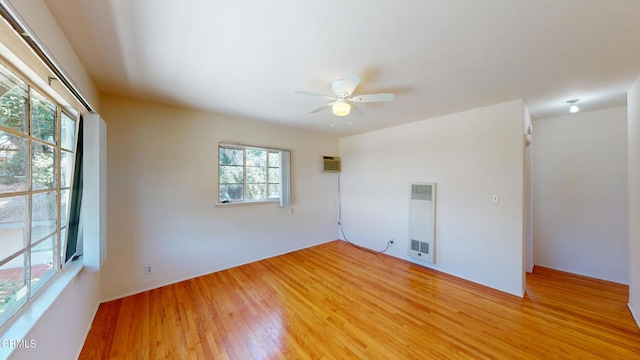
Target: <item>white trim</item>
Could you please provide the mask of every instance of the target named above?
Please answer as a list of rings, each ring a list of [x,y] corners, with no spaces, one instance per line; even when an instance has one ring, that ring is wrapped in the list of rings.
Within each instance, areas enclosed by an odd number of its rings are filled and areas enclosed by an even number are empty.
[[[99,309],[100,304],[99,300],[96,305],[92,316],[91,317],[92,321],[90,321],[87,325],[85,332],[84,330],[84,335],[81,342],[76,354],[75,359],[79,359],[81,353],[84,347],[84,345],[88,336],[90,331],[93,324],[93,320],[96,316]]]
[[[12,317],[3,327],[6,330],[0,334],[1,339],[22,340],[30,340],[26,338],[33,327],[73,280],[78,276],[83,267],[82,262],[77,261],[61,270],[59,274],[51,280]],[[10,357],[15,348],[11,347],[0,347],[0,360],[4,360]]]
[[[255,145],[248,145],[236,143],[227,143],[219,142],[218,147],[232,148],[237,149],[251,149],[262,150],[279,151],[277,152],[284,151],[290,151],[290,150],[278,148],[261,146]]]
[[[43,44],[20,16],[10,3],[5,0],[0,0],[0,12],[2,16],[10,25],[18,35],[20,35],[23,41],[49,69],[58,79],[75,99],[89,112],[94,113],[94,108],[89,102],[82,92],[75,84],[64,70],[50,53],[47,47]]]
[[[640,331],[640,317],[637,316],[632,307],[630,303],[627,303],[627,305],[634,320]]]
[[[290,163],[290,151],[282,150],[284,151],[280,151],[280,174],[279,191],[280,195],[279,202],[280,207],[287,207],[291,205],[290,175],[291,166]]]
[[[4,66],[16,75],[22,76],[21,79],[27,83],[30,83],[33,87],[50,98],[54,99],[67,114],[72,114],[72,117],[76,118],[79,116],[79,112],[71,105],[69,101],[59,94],[33,70],[11,50],[4,44],[0,43],[0,57],[5,61]],[[81,105],[78,101],[77,105]]]
[[[245,201],[241,201],[225,203],[216,203],[216,207],[228,207],[241,206],[247,205],[268,204],[277,204],[279,201],[279,199],[269,199],[267,200]]]
[[[212,270],[208,270],[203,272],[199,272],[194,275],[180,275],[175,279],[162,278],[147,284],[141,284],[145,286],[137,287],[130,287],[120,290],[120,295],[114,295],[99,299],[101,304],[124,298],[181,282],[206,276],[250,263],[256,262],[294,252],[330,242],[338,240],[339,239],[333,239],[331,240],[323,240],[315,241],[308,245],[294,248],[266,255],[253,260],[238,262]]]

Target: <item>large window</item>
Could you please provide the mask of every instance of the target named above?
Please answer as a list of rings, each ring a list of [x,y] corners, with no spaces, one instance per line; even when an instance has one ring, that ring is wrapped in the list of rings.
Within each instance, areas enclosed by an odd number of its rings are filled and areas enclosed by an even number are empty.
[[[0,326],[4,323],[55,275],[61,267],[65,245],[67,226],[67,217],[74,158],[76,119],[62,110],[60,106],[43,95],[5,67],[0,64]]]
[[[242,202],[275,201],[280,198],[281,160],[281,151],[261,148],[237,145],[219,145],[219,203]]]

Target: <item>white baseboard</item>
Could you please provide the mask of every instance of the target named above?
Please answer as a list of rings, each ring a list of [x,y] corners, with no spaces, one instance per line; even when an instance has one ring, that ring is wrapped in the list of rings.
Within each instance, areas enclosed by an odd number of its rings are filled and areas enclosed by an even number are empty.
[[[640,317],[635,313],[633,308],[632,307],[630,303],[627,304],[630,311],[635,322],[639,329],[640,331]]]
[[[84,335],[80,346],[77,352],[75,359],[79,358],[87,338],[92,326],[94,320],[100,305],[99,301],[96,306],[90,321]]]

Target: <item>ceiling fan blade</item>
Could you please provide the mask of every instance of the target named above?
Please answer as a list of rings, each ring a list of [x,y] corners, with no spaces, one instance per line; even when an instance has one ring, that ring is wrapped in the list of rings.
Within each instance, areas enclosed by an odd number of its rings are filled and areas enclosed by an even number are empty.
[[[348,96],[351,95],[359,84],[361,80],[361,78],[357,76],[350,74],[349,73],[342,81],[341,88],[340,86],[339,92],[341,93],[345,93],[347,97]]]
[[[333,104],[333,102],[329,102],[331,103],[327,103],[309,112],[310,113],[317,113],[331,107]]]
[[[350,114],[356,116],[364,115],[363,114],[363,112],[354,104],[350,104],[351,108],[351,110]]]
[[[377,94],[372,94],[358,95],[347,99],[348,101],[355,102],[386,102],[394,100],[395,97],[393,93],[381,93]]]
[[[327,98],[325,99],[335,100],[335,98],[331,96],[324,94],[317,93],[299,90],[298,91],[294,91],[294,94],[305,95],[309,96],[322,97]]]

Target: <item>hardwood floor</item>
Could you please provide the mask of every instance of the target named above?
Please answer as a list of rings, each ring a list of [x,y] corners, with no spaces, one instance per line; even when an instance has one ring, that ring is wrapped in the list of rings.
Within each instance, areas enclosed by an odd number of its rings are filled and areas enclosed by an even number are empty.
[[[527,296],[522,299],[385,255],[375,255],[352,247],[340,240],[326,244],[208,275],[106,303],[101,304],[79,359],[452,359],[640,359],[640,333],[627,308],[628,291],[626,286],[578,276],[538,267],[527,278]]]

